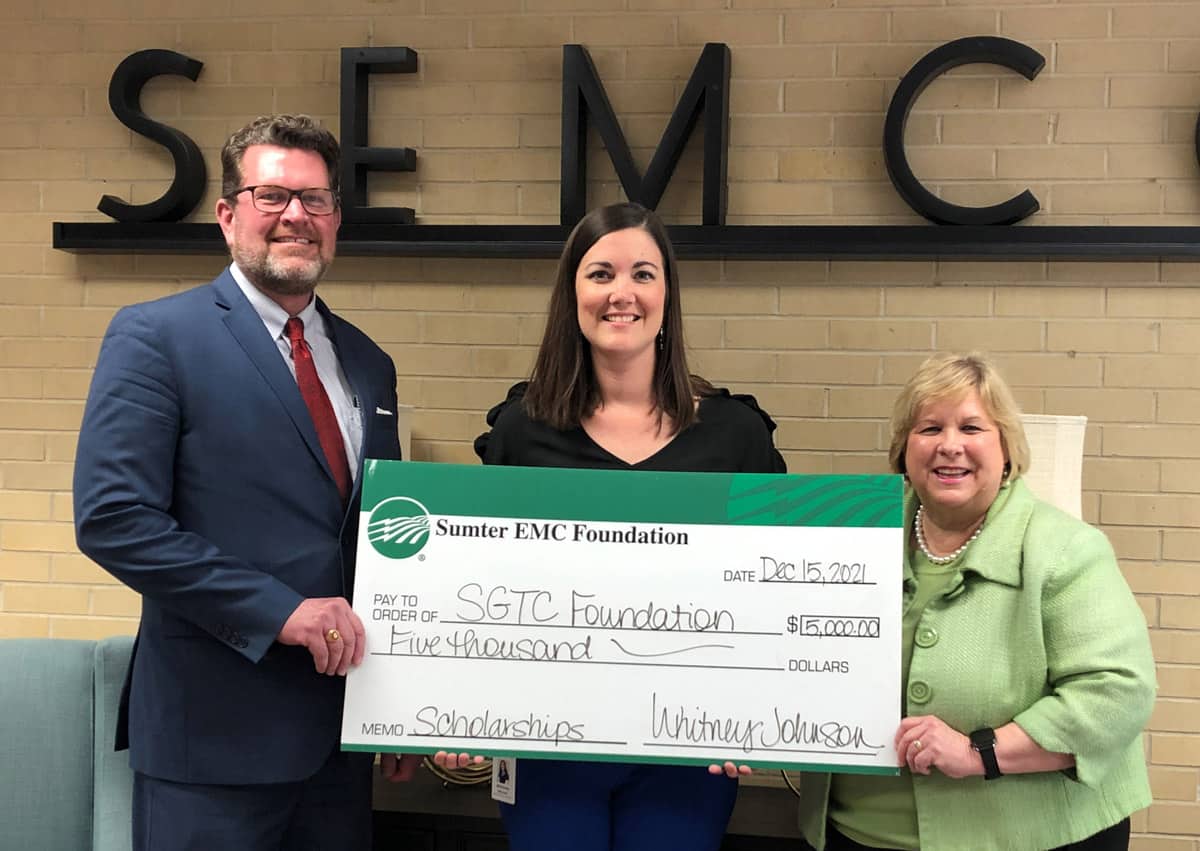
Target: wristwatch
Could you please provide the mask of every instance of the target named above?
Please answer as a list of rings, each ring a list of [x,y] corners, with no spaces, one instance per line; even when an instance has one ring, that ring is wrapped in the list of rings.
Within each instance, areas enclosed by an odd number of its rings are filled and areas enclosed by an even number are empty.
[[[995,731],[989,727],[984,727],[971,732],[969,736],[971,747],[979,753],[984,767],[984,780],[992,780],[1002,776],[995,753],[994,747],[997,741]]]

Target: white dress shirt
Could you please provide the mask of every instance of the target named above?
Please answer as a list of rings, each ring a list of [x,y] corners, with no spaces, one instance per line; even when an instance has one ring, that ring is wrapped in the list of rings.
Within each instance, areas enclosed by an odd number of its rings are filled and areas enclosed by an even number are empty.
[[[303,323],[304,337],[311,351],[318,376],[331,402],[342,435],[352,479],[357,480],[363,432],[361,408],[338,361],[337,353],[329,336],[325,319],[317,310],[314,296],[297,316]],[[291,344],[284,332],[284,326],[291,315],[249,281],[235,263],[231,263],[230,272],[241,290],[260,317],[274,340],[283,359],[295,378],[295,367],[291,353]]]

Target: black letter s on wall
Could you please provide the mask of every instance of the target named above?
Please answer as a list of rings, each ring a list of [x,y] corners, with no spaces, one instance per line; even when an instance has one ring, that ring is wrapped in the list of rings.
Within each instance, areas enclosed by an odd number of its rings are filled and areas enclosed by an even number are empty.
[[[150,119],[140,108],[140,93],[145,84],[154,77],[165,74],[181,75],[195,82],[204,64],[172,50],[150,49],[136,52],[125,58],[114,71],[109,88],[109,103],[113,113],[127,128],[166,147],[173,157],[175,172],[172,182],[165,193],[155,201],[138,205],[129,204],[112,195],[104,195],[98,205],[100,211],[120,222],[175,222],[181,220],[196,207],[205,192],[206,168],[199,148],[194,141],[180,131]]]

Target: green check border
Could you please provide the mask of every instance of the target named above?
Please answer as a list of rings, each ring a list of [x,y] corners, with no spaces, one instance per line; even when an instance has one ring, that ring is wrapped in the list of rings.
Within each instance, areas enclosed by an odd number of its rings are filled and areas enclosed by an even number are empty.
[[[640,764],[708,765],[729,760],[734,750],[726,751],[714,748],[715,758],[691,757],[671,757],[597,754],[572,752],[568,753],[500,749],[470,749],[471,754],[489,758],[552,759],[556,760]],[[899,767],[860,766],[837,764],[774,761],[758,759],[748,754],[745,759],[734,757],[731,761],[749,764],[756,769],[839,773],[884,776],[899,776]],[[342,750],[348,752],[381,753],[419,753],[431,756],[442,748],[376,746],[343,743]]]
[[[388,497],[406,496],[419,500],[433,515],[494,518],[525,518],[654,524],[895,528],[902,526],[902,477],[894,475],[812,475],[697,473],[509,467],[371,460],[366,463],[362,506],[368,511]]]

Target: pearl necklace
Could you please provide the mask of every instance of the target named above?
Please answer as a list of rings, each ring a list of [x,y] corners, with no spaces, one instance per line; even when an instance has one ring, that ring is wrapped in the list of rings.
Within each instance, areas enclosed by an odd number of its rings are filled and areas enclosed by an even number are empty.
[[[931,552],[926,543],[923,531],[923,506],[918,506],[914,523],[914,530],[918,546],[927,559],[933,564],[942,565],[951,563],[964,553],[969,546],[980,534],[984,524],[980,524],[969,538],[959,547],[950,554],[943,556],[936,556]]]

